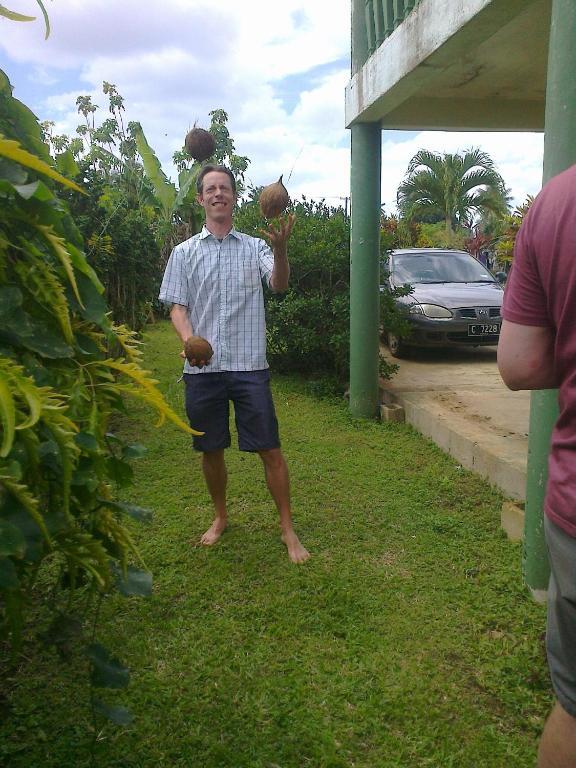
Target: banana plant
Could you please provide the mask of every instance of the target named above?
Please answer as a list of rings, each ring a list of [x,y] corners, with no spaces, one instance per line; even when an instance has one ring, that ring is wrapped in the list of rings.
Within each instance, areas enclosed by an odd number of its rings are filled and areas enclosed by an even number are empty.
[[[143,164],[146,175],[152,184],[158,200],[161,213],[161,229],[162,237],[170,240],[170,235],[174,227],[181,223],[186,225],[189,237],[200,230],[200,209],[196,202],[196,180],[202,166],[196,162],[191,168],[180,170],[178,178],[178,188],[166,175],[154,151],[150,146],[139,122],[131,122],[129,126],[129,131],[134,139]]]

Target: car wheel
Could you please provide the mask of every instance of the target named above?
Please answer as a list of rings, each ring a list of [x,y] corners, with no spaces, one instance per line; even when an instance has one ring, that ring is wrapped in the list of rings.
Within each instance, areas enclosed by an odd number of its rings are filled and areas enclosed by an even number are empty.
[[[388,343],[388,347],[390,352],[393,357],[397,358],[401,358],[405,356],[406,352],[406,345],[402,341],[397,335],[392,333],[388,333],[387,339]]]

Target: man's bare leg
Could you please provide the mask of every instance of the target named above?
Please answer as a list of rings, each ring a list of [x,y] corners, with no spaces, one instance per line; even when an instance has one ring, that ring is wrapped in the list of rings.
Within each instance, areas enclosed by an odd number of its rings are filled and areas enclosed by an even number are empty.
[[[285,544],[291,561],[295,563],[303,563],[311,556],[300,542],[293,528],[290,505],[290,499],[289,478],[287,465],[280,448],[278,448],[259,452],[261,458],[263,462],[266,480],[268,488],[279,512],[282,535],[282,540]]]
[[[227,524],[226,496],[227,478],[227,471],[224,459],[224,450],[212,452],[204,452],[202,459],[202,467],[206,483],[214,506],[215,516],[213,523],[200,539],[201,544],[210,546],[216,543],[225,529]]]
[[[576,768],[576,719],[567,713],[557,701],[547,720],[540,742],[538,756],[538,768]]]

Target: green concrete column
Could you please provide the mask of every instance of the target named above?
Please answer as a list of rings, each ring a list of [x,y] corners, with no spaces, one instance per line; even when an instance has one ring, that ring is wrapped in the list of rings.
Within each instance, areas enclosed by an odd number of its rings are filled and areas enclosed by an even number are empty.
[[[552,9],[546,100],[544,158],[544,183],[576,162],[576,45],[576,7],[573,0],[553,0]],[[558,415],[557,390],[534,391],[531,397],[524,544],[524,574],[526,583],[536,599],[544,599],[549,576],[549,566],[543,531],[543,507],[547,476],[547,466],[551,432]]]
[[[354,416],[372,418],[377,416],[379,408],[378,376],[379,360],[379,316],[380,312],[379,277],[379,228],[381,197],[381,130],[379,124],[354,124],[351,129],[351,250],[350,283],[350,410]]]

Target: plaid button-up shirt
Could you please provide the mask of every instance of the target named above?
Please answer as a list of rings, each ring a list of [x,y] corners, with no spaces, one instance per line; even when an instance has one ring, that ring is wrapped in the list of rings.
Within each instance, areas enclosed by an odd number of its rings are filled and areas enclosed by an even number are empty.
[[[213,347],[214,355],[209,365],[201,369],[191,367],[186,360],[184,373],[261,370],[269,367],[266,358],[266,334],[262,280],[269,284],[273,266],[273,253],[265,241],[239,232],[233,229],[221,242],[204,227],[201,232],[174,248],[167,264],[159,295],[160,301],[187,306],[193,333],[207,339]]]

